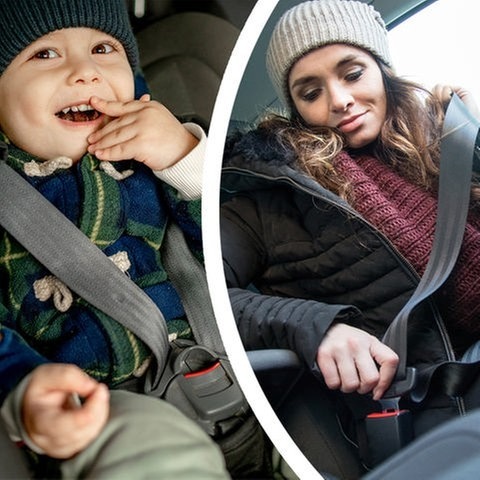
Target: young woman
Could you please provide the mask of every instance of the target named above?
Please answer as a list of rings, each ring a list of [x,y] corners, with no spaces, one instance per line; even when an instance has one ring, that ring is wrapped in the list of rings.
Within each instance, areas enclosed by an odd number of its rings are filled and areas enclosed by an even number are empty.
[[[398,363],[398,355],[381,341],[384,332],[411,295],[425,269],[432,246],[435,223],[440,138],[445,107],[454,90],[474,114],[479,114],[469,94],[459,87],[437,86],[432,93],[396,75],[392,67],[384,22],[374,8],[358,1],[318,0],[301,3],[284,14],[273,32],[267,53],[267,68],[273,84],[288,110],[288,116],[270,115],[253,131],[228,139],[222,185],[229,199],[222,205],[222,246],[227,281],[238,326],[247,349],[280,347],[294,350],[332,391],[370,395],[379,400],[392,382]],[[459,356],[480,337],[480,290],[475,286],[480,270],[480,217],[478,184],[472,180],[472,202],[463,247],[453,274],[438,295],[437,302],[416,313],[423,323],[409,340],[411,362],[427,364]],[[444,412],[461,408],[454,400],[445,397],[435,406]],[[425,421],[420,429],[424,431],[438,422]]]

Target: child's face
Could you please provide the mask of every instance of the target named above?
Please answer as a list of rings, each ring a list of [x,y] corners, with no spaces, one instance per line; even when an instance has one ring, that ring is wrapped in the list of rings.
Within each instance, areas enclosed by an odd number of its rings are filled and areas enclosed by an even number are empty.
[[[55,31],[40,38],[31,44],[14,59],[0,78],[0,127],[15,145],[28,152],[45,160],[64,155],[78,161],[87,151],[87,137],[107,123],[109,118],[99,112],[90,109],[89,100],[94,95],[109,101],[129,101],[134,99],[134,82],[133,73],[121,43],[109,35],[91,28],[70,28]]]

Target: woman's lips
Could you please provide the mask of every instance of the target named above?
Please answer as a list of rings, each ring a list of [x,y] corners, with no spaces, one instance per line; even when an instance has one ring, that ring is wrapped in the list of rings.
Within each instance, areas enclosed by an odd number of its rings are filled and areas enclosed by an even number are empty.
[[[336,127],[344,133],[349,133],[355,130],[361,126],[363,124],[364,116],[366,112],[360,114],[349,117],[341,121]]]

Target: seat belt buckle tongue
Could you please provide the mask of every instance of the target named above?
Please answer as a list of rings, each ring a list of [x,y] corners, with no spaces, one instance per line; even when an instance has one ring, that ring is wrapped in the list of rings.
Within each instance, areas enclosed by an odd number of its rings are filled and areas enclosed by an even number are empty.
[[[209,424],[228,419],[245,411],[246,401],[244,396],[238,384],[231,371],[227,361],[222,359],[218,359],[209,366],[196,371],[187,372],[179,376],[178,380],[178,384],[196,412],[200,420]]]
[[[382,412],[377,412],[367,415],[365,422],[367,445],[367,462],[369,467],[374,467],[408,444],[413,438],[413,426],[411,412],[408,410],[399,408],[399,403],[400,397],[394,399],[382,400],[380,402],[383,408]]]
[[[407,367],[405,373],[405,378],[395,379],[390,386],[383,396],[385,399],[401,397],[410,392],[415,386],[417,382],[417,370],[413,367]]]

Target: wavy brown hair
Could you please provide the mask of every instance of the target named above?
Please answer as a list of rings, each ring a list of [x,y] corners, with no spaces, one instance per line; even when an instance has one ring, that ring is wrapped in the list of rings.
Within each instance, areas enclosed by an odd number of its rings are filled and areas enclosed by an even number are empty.
[[[368,148],[369,152],[387,164],[405,178],[429,191],[435,191],[438,183],[439,144],[444,114],[442,105],[435,99],[422,86],[395,75],[392,69],[378,61],[383,78],[387,99],[387,108],[386,119],[378,137]],[[343,135],[337,129],[328,127],[311,127],[307,125],[293,107],[291,118],[272,113],[260,122],[259,127],[274,134],[281,143],[294,151],[300,168],[319,182],[324,187],[346,199],[351,199],[351,192],[348,183],[335,171],[335,159],[341,151],[348,148]]]

